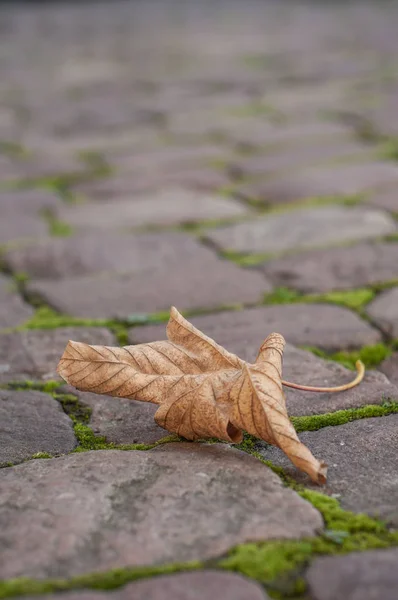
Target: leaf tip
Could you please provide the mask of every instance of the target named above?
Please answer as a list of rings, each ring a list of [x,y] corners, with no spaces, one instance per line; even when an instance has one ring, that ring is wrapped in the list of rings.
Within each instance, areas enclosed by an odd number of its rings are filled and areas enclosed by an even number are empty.
[[[325,462],[321,461],[319,464],[319,468],[318,468],[316,481],[319,485],[323,485],[326,484],[327,480],[327,476],[328,466]]]

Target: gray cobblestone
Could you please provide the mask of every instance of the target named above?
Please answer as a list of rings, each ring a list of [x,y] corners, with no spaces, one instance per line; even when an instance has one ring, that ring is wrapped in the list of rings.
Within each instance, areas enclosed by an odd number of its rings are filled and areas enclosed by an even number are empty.
[[[260,217],[254,220],[214,230],[208,232],[207,237],[222,249],[250,253],[267,253],[274,254],[314,247],[343,244],[350,241],[370,239],[396,232],[398,226],[387,213],[373,209],[366,209],[354,207],[328,206],[326,207],[302,209],[280,214],[276,213]]]

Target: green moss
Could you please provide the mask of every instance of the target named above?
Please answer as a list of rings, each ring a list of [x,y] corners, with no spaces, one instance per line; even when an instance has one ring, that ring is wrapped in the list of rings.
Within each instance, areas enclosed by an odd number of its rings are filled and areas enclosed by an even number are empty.
[[[398,233],[395,233],[391,234],[384,236],[383,241],[391,243],[397,242],[398,240]]]
[[[167,322],[170,316],[170,311],[158,311],[160,312],[149,314],[151,313],[135,313],[128,315],[126,319],[126,323],[130,326],[140,325],[145,324],[150,324]]]
[[[379,143],[378,154],[381,159],[394,161],[398,161],[398,137],[390,137]]]
[[[310,302],[311,301],[331,303],[344,306],[356,310],[363,308],[367,304],[374,298],[374,292],[366,288],[359,288],[359,289],[340,291],[333,291],[325,294],[312,296],[307,296],[306,301]]]
[[[334,304],[356,310],[360,310],[374,298],[375,292],[366,288],[361,288],[352,290],[340,291],[334,291],[323,294],[317,294],[305,295],[293,289],[284,287],[280,287],[275,289],[272,293],[268,294],[264,297],[263,303],[268,304],[305,303],[323,303]]]
[[[278,589],[278,579],[290,572],[294,574],[291,582],[295,584],[289,594],[296,591],[297,573],[317,555],[328,555],[341,554],[375,548],[385,548],[398,545],[398,532],[389,532],[384,524],[365,515],[352,513],[341,509],[337,500],[309,490],[303,490],[298,493],[322,513],[325,525],[325,530],[321,536],[295,541],[273,541],[255,544],[255,543],[241,545],[231,551],[228,557],[219,562],[218,566],[228,570],[235,571],[257,580],[267,585],[267,589]]]
[[[32,459],[50,459],[54,457],[50,454],[46,452],[39,452],[31,456]]]
[[[343,364],[349,368],[355,369],[355,364],[357,360],[361,360],[367,368],[374,368],[381,364],[382,362],[392,354],[392,350],[384,344],[380,343],[372,346],[366,346],[359,350],[350,352],[341,351],[331,355],[332,360],[334,360]]]
[[[398,532],[389,532],[384,524],[365,515],[352,513],[341,509],[337,500],[309,490],[299,490],[301,497],[312,504],[322,515],[325,525],[325,529],[322,535],[301,540],[273,541],[243,544],[232,549],[226,557],[206,563],[195,562],[154,567],[145,567],[116,569],[108,572],[91,574],[76,577],[69,580],[51,580],[43,581],[19,579],[0,582],[0,598],[7,598],[19,596],[87,588],[105,590],[115,589],[133,581],[158,575],[199,569],[208,567],[233,571],[247,576],[265,584],[267,591],[272,595],[278,597],[278,593],[285,595],[296,595],[304,592],[305,586],[300,574],[302,570],[315,556],[345,554],[350,552],[385,548],[398,545]]]
[[[29,320],[17,328],[17,330],[36,329],[52,329],[60,327],[75,326],[85,326],[89,327],[94,326],[110,327],[116,324],[115,322],[104,319],[90,319],[78,318],[66,315],[63,315],[46,306],[40,306]]]
[[[53,218],[49,224],[49,235],[57,237],[68,237],[72,235],[73,231],[72,227],[67,223],[55,218]]]
[[[342,425],[356,420],[375,417],[381,417],[398,413],[398,402],[385,401],[382,405],[368,405],[358,408],[336,411],[336,412],[310,416],[290,417],[295,428],[298,433],[305,431],[314,431],[325,427]]]
[[[295,290],[284,287],[280,287],[275,289],[270,293],[265,295],[264,298],[263,303],[267,305],[280,304],[286,304],[298,302],[303,301],[304,296]]]
[[[110,324],[110,322],[108,326],[115,336],[117,341],[120,346],[125,346],[129,344],[128,335],[128,329],[126,325],[121,323],[118,323]]]
[[[261,264],[273,256],[268,253],[261,253],[255,254],[243,253],[228,249],[220,251],[221,256],[231,261],[240,266],[252,266]]]
[[[312,504],[322,515],[325,527],[321,535],[300,540],[275,540],[264,542],[242,544],[230,550],[226,557],[206,563],[195,562],[154,567],[146,567],[115,569],[108,572],[84,575],[67,580],[51,580],[43,581],[24,579],[18,579],[0,582],[0,595],[2,599],[26,595],[51,593],[85,588],[103,590],[116,589],[132,581],[159,575],[205,568],[213,568],[236,572],[256,580],[265,585],[268,593],[275,598],[296,596],[305,593],[305,583],[301,576],[304,568],[317,556],[346,554],[352,552],[398,546],[398,532],[389,531],[383,523],[364,514],[356,514],[342,509],[337,500],[314,491],[303,489],[296,484],[297,491],[302,498]],[[250,436],[244,440],[252,447]]]
[[[21,145],[15,142],[11,141],[2,140],[0,143],[0,153],[14,158],[24,159],[29,155],[28,151]]]
[[[105,327],[112,330],[121,345],[126,345],[128,342],[128,327],[135,325],[154,323],[167,321],[169,317],[169,311],[165,311],[151,314],[139,313],[129,315],[124,320],[92,319],[75,317],[58,313],[49,307],[45,306],[39,306],[32,317],[22,325],[16,328],[16,330],[39,329],[53,329],[61,327]]]
[[[0,599],[10,598],[20,596],[29,595],[46,594],[50,593],[75,590],[87,588],[101,590],[110,590],[118,588],[130,582],[158,575],[170,574],[178,572],[196,570],[201,568],[201,563],[197,562],[190,562],[190,563],[148,567],[143,567],[115,569],[104,573],[94,573],[73,578],[69,580],[48,580],[46,581],[23,578],[0,582]]]
[[[41,391],[52,395],[59,389],[62,384],[62,382],[54,380],[49,380],[45,382],[41,382],[26,380],[22,381],[9,382],[6,384],[4,384],[4,387],[9,389],[16,390],[32,390]]]
[[[77,397],[72,394],[63,394],[53,393],[53,398],[59,401],[65,413],[74,421],[75,425],[75,433],[77,438],[76,428],[79,424],[83,426],[89,422],[91,417],[92,411],[90,407],[79,401]]]
[[[371,288],[375,293],[379,293],[386,290],[391,289],[397,286],[398,286],[398,279],[392,279],[387,281],[386,281],[372,285]]]
[[[138,450],[144,451],[152,449],[160,445],[171,442],[177,442],[181,440],[178,437],[173,435],[166,436],[160,440],[151,444],[136,443],[132,444],[117,444],[108,442],[104,436],[96,436],[88,426],[76,420],[76,416],[72,415],[71,416],[74,421],[74,429],[75,435],[79,443],[78,447],[73,452],[83,452],[93,450],[121,450],[125,451]]]
[[[49,230],[49,234],[53,236],[60,237],[66,237],[71,236],[73,232],[72,228],[69,224],[58,219],[55,214],[53,210],[49,209],[42,209],[41,213],[47,224]]]
[[[223,113],[238,117],[252,117],[265,116],[270,122],[279,123],[284,123],[286,120],[286,115],[276,107],[268,103],[256,101],[237,107],[222,109]]]
[[[322,358],[335,361],[340,363],[347,368],[355,371],[355,364],[359,359],[363,362],[366,368],[374,368],[381,364],[382,362],[392,354],[393,348],[382,343],[380,343],[370,346],[365,346],[359,350],[351,351],[341,351],[334,353],[327,353],[321,349],[308,346],[301,346],[305,349]]]
[[[101,152],[92,150],[86,150],[78,152],[78,159],[82,161],[94,174],[103,176],[107,176],[112,173],[112,169],[106,159]]]
[[[205,163],[208,166],[217,170],[220,170],[225,171],[229,164],[229,162],[227,159],[219,157],[214,157],[206,160]]]
[[[223,197],[228,198],[232,197],[236,191],[237,186],[236,183],[234,184],[230,184],[219,187],[216,191],[217,194]]]
[[[21,271],[19,272],[14,272],[12,276],[14,281],[17,285],[19,287],[24,286],[29,280],[29,275],[26,273]]]

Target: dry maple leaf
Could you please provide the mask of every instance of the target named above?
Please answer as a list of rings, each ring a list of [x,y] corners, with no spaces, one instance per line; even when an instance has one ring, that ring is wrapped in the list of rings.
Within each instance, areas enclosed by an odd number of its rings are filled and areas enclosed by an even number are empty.
[[[167,430],[190,440],[214,437],[233,443],[242,442],[244,431],[282,449],[296,467],[308,474],[313,481],[323,484],[326,480],[327,465],[316,459],[305,445],[301,443],[288,416],[282,385],[313,391],[333,391],[347,389],[358,383],[363,375],[363,368],[358,368],[358,377],[349,384],[335,388],[313,388],[282,381],[282,358],[285,341],[280,334],[272,333],[264,341],[254,364],[247,363],[228,351],[190,324],[173,306],[167,328],[168,340],[123,347],[92,346],[70,340],[56,370],[63,379],[79,390],[149,402],[160,405],[155,415],[156,423]]]

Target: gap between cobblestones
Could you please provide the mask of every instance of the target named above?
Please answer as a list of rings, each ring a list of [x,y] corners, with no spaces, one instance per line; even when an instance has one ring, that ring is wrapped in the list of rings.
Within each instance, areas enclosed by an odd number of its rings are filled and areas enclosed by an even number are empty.
[[[0,598],[4,599],[31,594],[48,594],[52,592],[83,589],[111,590],[137,580],[162,574],[210,568],[236,572],[256,580],[263,584],[270,596],[277,599],[304,598],[306,587],[303,575],[305,570],[316,556],[325,555],[346,554],[350,552],[398,546],[398,532],[389,531],[385,524],[364,514],[356,514],[342,509],[337,500],[317,492],[308,490],[285,474],[284,470],[263,459],[256,449],[257,439],[245,434],[245,440],[236,447],[255,457],[279,475],[285,485],[292,488],[303,498],[312,504],[322,515],[326,529],[318,536],[301,540],[283,541],[274,540],[260,543],[245,543],[231,549],[226,555],[209,561],[180,564],[169,564],[153,567],[125,568],[80,576],[64,580],[34,580],[22,578],[0,582]],[[104,437],[95,436],[87,425],[92,411],[71,394],[60,394],[56,391],[63,385],[55,380],[44,383],[28,382],[14,382],[3,387],[16,390],[36,389],[47,393],[60,402],[65,412],[72,418],[79,445],[73,452],[104,449],[135,450],[149,450],[160,444],[180,440],[174,436],[169,436],[154,444],[115,445],[107,443]],[[380,406],[370,406],[308,417],[298,417],[291,419],[298,431],[313,431],[324,427],[341,425],[354,420],[382,416],[398,412],[398,403],[386,402]],[[37,452],[31,459],[52,459],[51,455]]]
[[[366,306],[383,291],[395,287],[398,283],[397,279],[382,283],[350,290],[334,291],[322,294],[303,294],[292,289],[283,287],[277,288],[269,294],[265,295],[262,303],[248,304],[221,305],[204,309],[182,310],[182,314],[188,318],[195,316],[213,314],[226,311],[238,311],[263,305],[263,306],[299,303],[314,304],[320,303],[341,306],[355,312],[364,320],[368,322],[382,334],[383,344],[377,344],[375,348],[366,348],[360,357],[368,367],[377,366],[398,344],[398,340],[391,339],[371,318],[366,312]],[[35,314],[26,322],[14,328],[2,330],[0,334],[33,329],[53,329],[70,326],[79,327],[106,327],[114,333],[120,345],[128,345],[128,330],[136,326],[167,322],[169,318],[169,311],[162,311],[155,313],[142,313],[133,314],[125,319],[95,319],[74,317],[57,312],[51,307],[43,303],[42,299],[28,294],[25,287],[28,277],[25,273],[10,273],[0,265],[0,271],[12,277],[15,288],[25,301],[36,309]],[[331,355],[316,348],[305,348],[324,358],[331,358],[351,368],[354,358],[361,349],[352,353],[342,352]]]
[[[175,435],[167,435],[160,440],[151,444],[136,443],[132,444],[116,444],[112,442],[107,442],[105,436],[97,436],[88,425],[93,410],[73,394],[58,392],[64,383],[53,379],[45,382],[29,381],[15,381],[0,385],[0,389],[8,389],[16,391],[31,390],[40,391],[48,394],[61,404],[64,412],[69,416],[73,423],[75,435],[78,441],[78,446],[71,452],[81,452],[93,450],[149,450],[164,443],[185,441]],[[386,398],[381,405],[369,405],[358,408],[342,410],[318,415],[290,417],[296,430],[300,433],[306,431],[315,431],[325,427],[341,425],[353,421],[361,419],[386,416],[392,414],[398,413],[398,403]],[[256,445],[259,440],[253,436],[245,434],[243,442],[235,446],[254,456],[272,468],[276,473],[284,478],[286,477],[282,468],[276,467],[264,459],[256,451]],[[53,457],[47,453],[39,453],[26,460]],[[224,443],[216,439],[206,440],[206,443]]]

